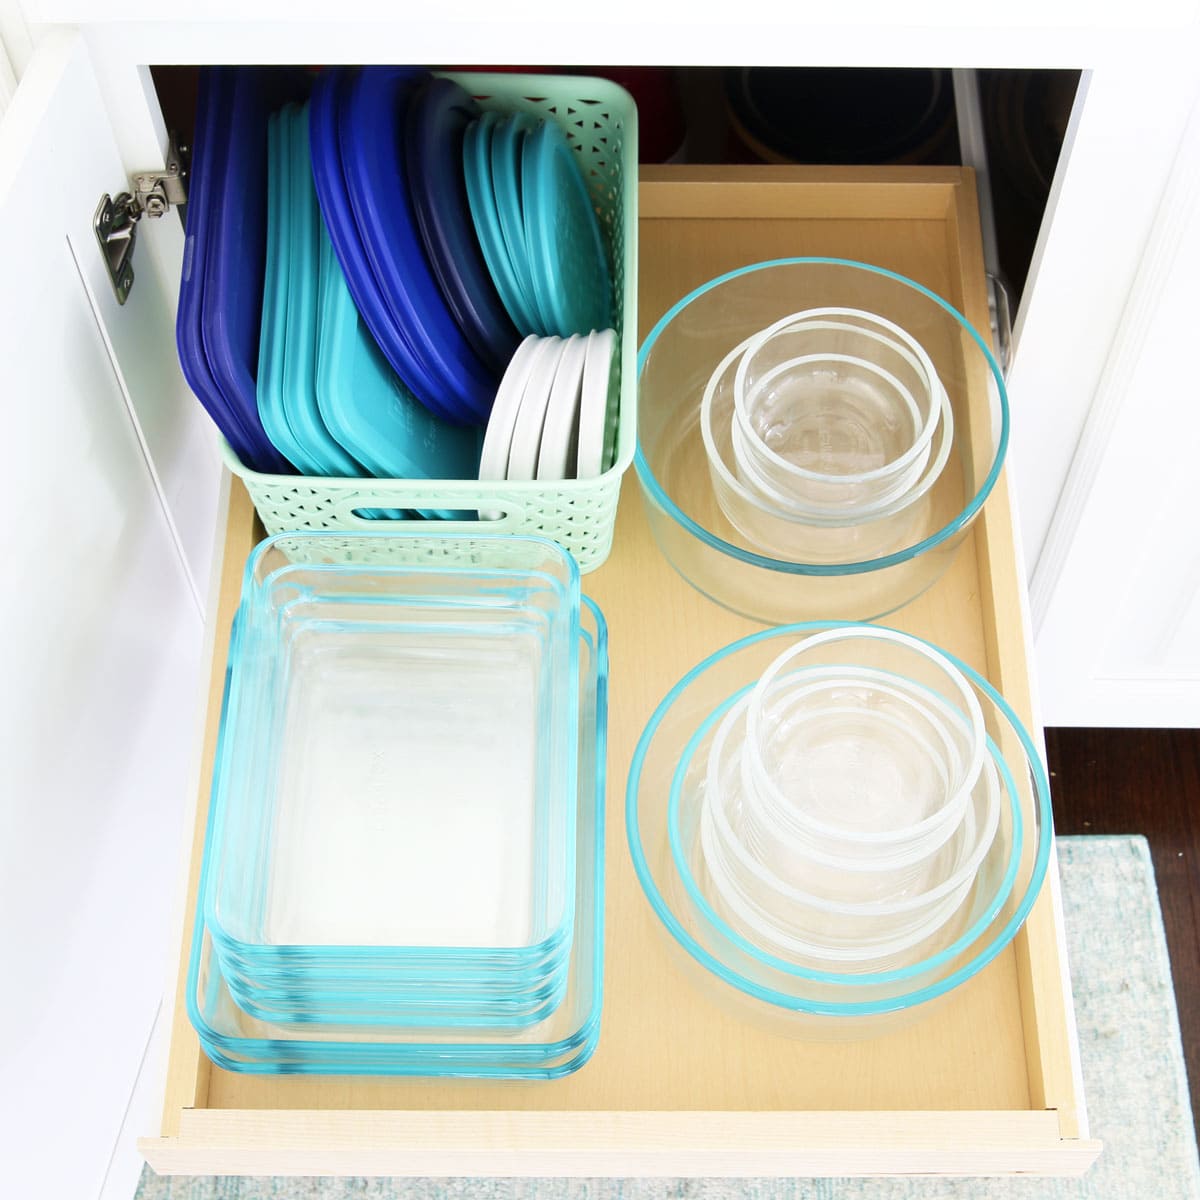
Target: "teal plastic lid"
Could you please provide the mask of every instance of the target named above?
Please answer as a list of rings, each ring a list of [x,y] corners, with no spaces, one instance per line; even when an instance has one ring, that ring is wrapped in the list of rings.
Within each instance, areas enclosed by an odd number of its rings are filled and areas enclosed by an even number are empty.
[[[307,105],[285,112],[285,153],[290,166],[287,205],[291,217],[286,225],[291,264],[288,290],[286,354],[284,360],[282,397],[285,414],[303,458],[294,462],[308,475],[357,477],[368,473],[329,432],[322,417],[316,396],[316,371],[320,237],[323,226],[313,181]]]
[[[537,119],[523,111],[506,116],[494,128],[491,144],[491,167],[496,211],[505,248],[527,310],[537,327],[531,331],[544,334],[557,332],[545,325],[536,293],[525,229],[522,168],[525,140],[538,126]]]
[[[501,119],[496,113],[488,111],[468,127],[464,137],[463,164],[470,212],[486,265],[505,308],[519,332],[524,336],[541,333],[540,324],[531,302],[526,297],[509,256],[498,212],[492,170],[492,143],[494,132]]]
[[[336,440],[373,474],[381,478],[410,479],[471,479],[477,477],[481,431],[475,427],[453,425],[436,417],[412,393],[391,368],[356,309],[329,235],[320,229],[320,271],[316,392],[321,418]],[[423,516],[454,518],[460,514],[443,510],[421,510]]]
[[[612,283],[600,223],[577,159],[560,127],[550,120],[540,123],[524,140],[521,166],[525,240],[534,296],[547,324],[546,332],[565,336],[610,328],[613,324]]]

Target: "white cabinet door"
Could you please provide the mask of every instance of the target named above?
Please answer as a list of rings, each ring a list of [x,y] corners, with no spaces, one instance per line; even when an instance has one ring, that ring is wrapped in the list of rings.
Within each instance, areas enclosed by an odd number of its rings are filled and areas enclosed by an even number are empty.
[[[0,958],[5,983],[0,990],[0,1124],[5,1196],[98,1196],[166,982],[183,813],[192,770],[203,623],[199,604],[112,352],[113,340],[86,277],[97,254],[90,226],[98,195],[119,186],[123,172],[88,58],[78,36],[53,33],[40,45],[0,123],[0,373],[3,379],[5,513],[0,525],[0,626]],[[149,371],[175,348],[148,341],[137,369]]]
[[[1197,354],[1197,280],[1200,276],[1200,108],[1194,108],[1181,143],[1064,487],[1034,582],[1032,600],[1046,724],[1110,726],[1200,727],[1200,372]]]

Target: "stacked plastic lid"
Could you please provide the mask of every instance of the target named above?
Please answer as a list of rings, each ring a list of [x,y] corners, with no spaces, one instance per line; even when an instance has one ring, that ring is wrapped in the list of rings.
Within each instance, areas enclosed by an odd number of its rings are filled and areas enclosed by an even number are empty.
[[[460,478],[474,475],[479,451],[478,431],[445,421],[420,402],[393,372],[360,319],[320,214],[314,186],[309,145],[309,105],[291,104],[270,116],[268,128],[268,236],[257,383],[258,410],[270,439],[296,468],[310,476],[375,476],[409,478]]]
[[[482,480],[552,480],[597,478],[610,460],[615,434],[612,361],[616,343],[615,333],[608,329],[569,337],[528,335],[513,357],[499,389],[484,436],[478,473]]]
[[[482,114],[475,100],[454,82],[406,67],[368,67],[323,71],[313,92],[311,123],[312,166],[321,209],[356,306],[387,360],[421,402],[442,419],[461,424],[485,424],[499,382],[523,334],[583,335],[612,324],[611,278],[599,224],[576,159],[558,125],[523,114]],[[495,159],[487,153],[485,178],[475,150],[480,128],[500,129]],[[503,191],[492,185],[492,161],[503,176]],[[481,206],[484,194],[489,201],[486,221]]]
[[[270,112],[307,91],[307,78],[299,71],[248,71],[235,68],[213,68],[201,73],[185,248],[176,331],[180,363],[186,379],[231,447],[245,464],[259,471],[289,471],[290,465],[264,429],[258,410],[256,382],[267,228],[267,195],[267,125]]]
[[[456,317],[426,250],[416,210],[438,194],[426,171],[413,171],[409,159],[407,130],[417,88],[428,81],[427,74],[407,68],[380,67],[355,70],[332,69],[321,73],[313,92],[310,135],[314,179],[322,213],[356,306],[387,360],[421,402],[439,417],[460,424],[484,423],[495,391],[498,364],[488,364]],[[497,347],[516,343],[514,331],[488,327]],[[441,180],[446,206],[453,204],[453,180]]]
[[[299,534],[272,537],[251,555],[233,634],[188,983],[189,1015],[210,1058],[227,1069],[260,1073],[373,1074],[545,1078],[567,1074],[587,1061],[598,1039],[601,1004],[606,637],[601,613],[579,595],[577,569],[568,554],[541,539]]]
[[[560,127],[522,112],[505,115],[490,111],[482,113],[465,130],[462,161],[470,213],[490,274],[512,323],[522,334],[557,335],[583,334],[611,326],[613,317],[609,272],[599,225],[578,164]]]
[[[205,70],[199,92],[193,182],[177,336],[184,373],[243,465],[254,472],[326,478],[473,480],[479,477],[482,432],[524,333],[567,339],[603,333],[607,340],[592,354],[607,423],[614,320],[613,277],[600,223],[576,154],[559,124],[522,113],[482,113],[477,101],[455,82],[411,67],[334,68],[312,72],[248,67]],[[546,454],[539,478],[566,479],[579,456],[572,438],[580,403],[562,399],[550,440],[563,451]],[[488,154],[485,180],[472,151],[484,126],[497,128],[497,157]],[[611,459],[611,439],[593,452],[590,440],[582,460]],[[418,509],[422,516],[463,518],[458,510]],[[379,510],[363,515],[406,518],[406,510]],[[528,428],[536,458],[543,428]],[[494,256],[494,239],[503,239],[504,259]],[[509,285],[520,276],[519,308]],[[490,224],[478,204],[487,196]]]

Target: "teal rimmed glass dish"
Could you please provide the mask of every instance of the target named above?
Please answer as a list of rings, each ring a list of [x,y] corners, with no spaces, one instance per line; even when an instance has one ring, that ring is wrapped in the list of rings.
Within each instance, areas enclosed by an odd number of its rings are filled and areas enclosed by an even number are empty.
[[[556,1009],[537,1025],[523,1028],[489,1028],[447,1019],[441,1029],[412,1027],[314,1026],[303,1021],[266,1022],[241,1010],[230,995],[199,907],[193,931],[186,1000],[189,1017],[210,1060],[227,1070],[255,1074],[379,1075],[511,1079],[554,1079],[578,1070],[591,1056],[599,1039],[603,994],[605,812],[604,807],[607,717],[607,630],[598,608],[584,598],[579,635],[580,651],[578,804],[574,921],[566,994]]]
[[[565,987],[574,921],[575,811],[576,778],[580,600],[575,562],[553,542],[531,538],[371,534],[285,534],[264,541],[249,557],[234,637],[214,780],[202,910],[231,992],[263,1018],[300,1015],[309,1022],[438,1025],[441,1006],[452,1019],[486,1025],[533,1026],[557,1006]],[[447,869],[428,868],[429,888],[403,883],[424,856],[419,835]],[[480,871],[459,870],[464,848],[474,847]],[[504,773],[515,753],[519,770],[511,780]]]

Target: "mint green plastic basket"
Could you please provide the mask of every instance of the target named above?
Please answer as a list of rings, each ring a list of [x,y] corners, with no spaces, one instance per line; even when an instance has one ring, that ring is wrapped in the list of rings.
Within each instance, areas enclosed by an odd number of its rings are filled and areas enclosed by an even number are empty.
[[[308,530],[402,530],[440,534],[459,532],[537,534],[558,542],[574,556],[582,572],[599,567],[610,551],[622,476],[632,461],[636,440],[637,259],[637,114],[633,98],[611,81],[586,77],[452,72],[449,77],[463,85],[486,109],[521,110],[556,120],[577,152],[598,210],[610,258],[618,343],[610,386],[606,471],[597,478],[554,482],[482,482],[478,480],[403,480],[260,474],[245,467],[227,444],[221,444],[225,463],[243,482],[268,533]],[[504,515],[485,521],[382,521],[357,515],[368,509],[492,510]]]

